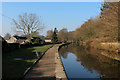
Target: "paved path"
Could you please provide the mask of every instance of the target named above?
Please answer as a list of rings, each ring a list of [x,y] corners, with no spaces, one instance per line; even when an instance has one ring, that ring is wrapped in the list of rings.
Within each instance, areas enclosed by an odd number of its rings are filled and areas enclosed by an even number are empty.
[[[34,79],[40,78],[38,79],[42,78],[40,79],[47,78],[53,78],[51,79],[55,78],[56,74],[55,76],[55,53],[57,52],[57,48],[56,45],[54,46],[47,51],[44,55],[38,62],[28,73],[25,77],[25,79],[33,79],[36,78]]]
[[[66,75],[64,71],[64,69],[62,65],[58,51],[58,47],[59,46],[55,45],[53,47],[48,50],[38,62],[39,63],[34,64],[36,65],[34,66],[33,67],[27,74],[24,78],[28,80],[57,80],[55,79],[60,80],[62,79],[60,78],[64,78],[61,80],[65,79],[63,80],[67,80]]]

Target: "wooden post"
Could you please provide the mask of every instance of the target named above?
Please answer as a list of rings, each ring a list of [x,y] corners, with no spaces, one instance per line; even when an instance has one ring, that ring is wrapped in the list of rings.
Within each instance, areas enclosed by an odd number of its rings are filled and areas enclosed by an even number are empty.
[[[38,55],[39,51],[39,48],[38,50],[37,48],[36,53],[37,58],[39,58],[39,53]]]

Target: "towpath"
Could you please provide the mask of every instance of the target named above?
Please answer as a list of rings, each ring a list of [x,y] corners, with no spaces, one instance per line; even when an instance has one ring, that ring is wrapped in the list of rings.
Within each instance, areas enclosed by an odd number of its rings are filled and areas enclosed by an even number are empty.
[[[54,80],[58,78],[60,76],[62,78],[66,78],[66,77],[62,64],[61,66],[60,58],[58,54],[58,47],[59,46],[55,45],[53,47],[46,51],[46,53],[44,55],[33,67],[26,75],[24,78],[26,80],[37,80],[35,79],[40,80],[44,80],[42,79],[49,80]]]

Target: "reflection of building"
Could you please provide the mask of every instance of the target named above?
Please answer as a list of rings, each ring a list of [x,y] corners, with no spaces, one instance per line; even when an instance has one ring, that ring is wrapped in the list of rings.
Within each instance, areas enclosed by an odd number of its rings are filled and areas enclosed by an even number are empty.
[[[27,38],[26,37],[15,36],[11,37],[9,40],[5,40],[9,43],[18,43],[23,44]]]
[[[51,42],[51,39],[49,38],[45,38],[45,42]]]

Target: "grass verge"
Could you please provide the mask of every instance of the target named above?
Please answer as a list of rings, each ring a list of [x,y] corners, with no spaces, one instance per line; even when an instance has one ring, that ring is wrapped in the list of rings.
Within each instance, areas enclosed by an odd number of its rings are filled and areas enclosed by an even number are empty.
[[[29,67],[38,59],[35,52],[36,52],[36,51],[38,48],[40,53],[39,56],[42,56],[40,55],[46,51],[46,50],[52,46],[53,45],[43,45],[45,46],[40,46],[28,48],[23,48],[15,50],[9,53],[3,53],[2,56],[3,60],[2,58],[2,76],[3,80],[5,79],[6,80],[21,80],[26,69]],[[22,59],[20,60],[15,60],[16,58],[18,59]]]
[[[62,43],[60,44],[56,44],[59,46],[63,45],[64,44],[66,43]]]

